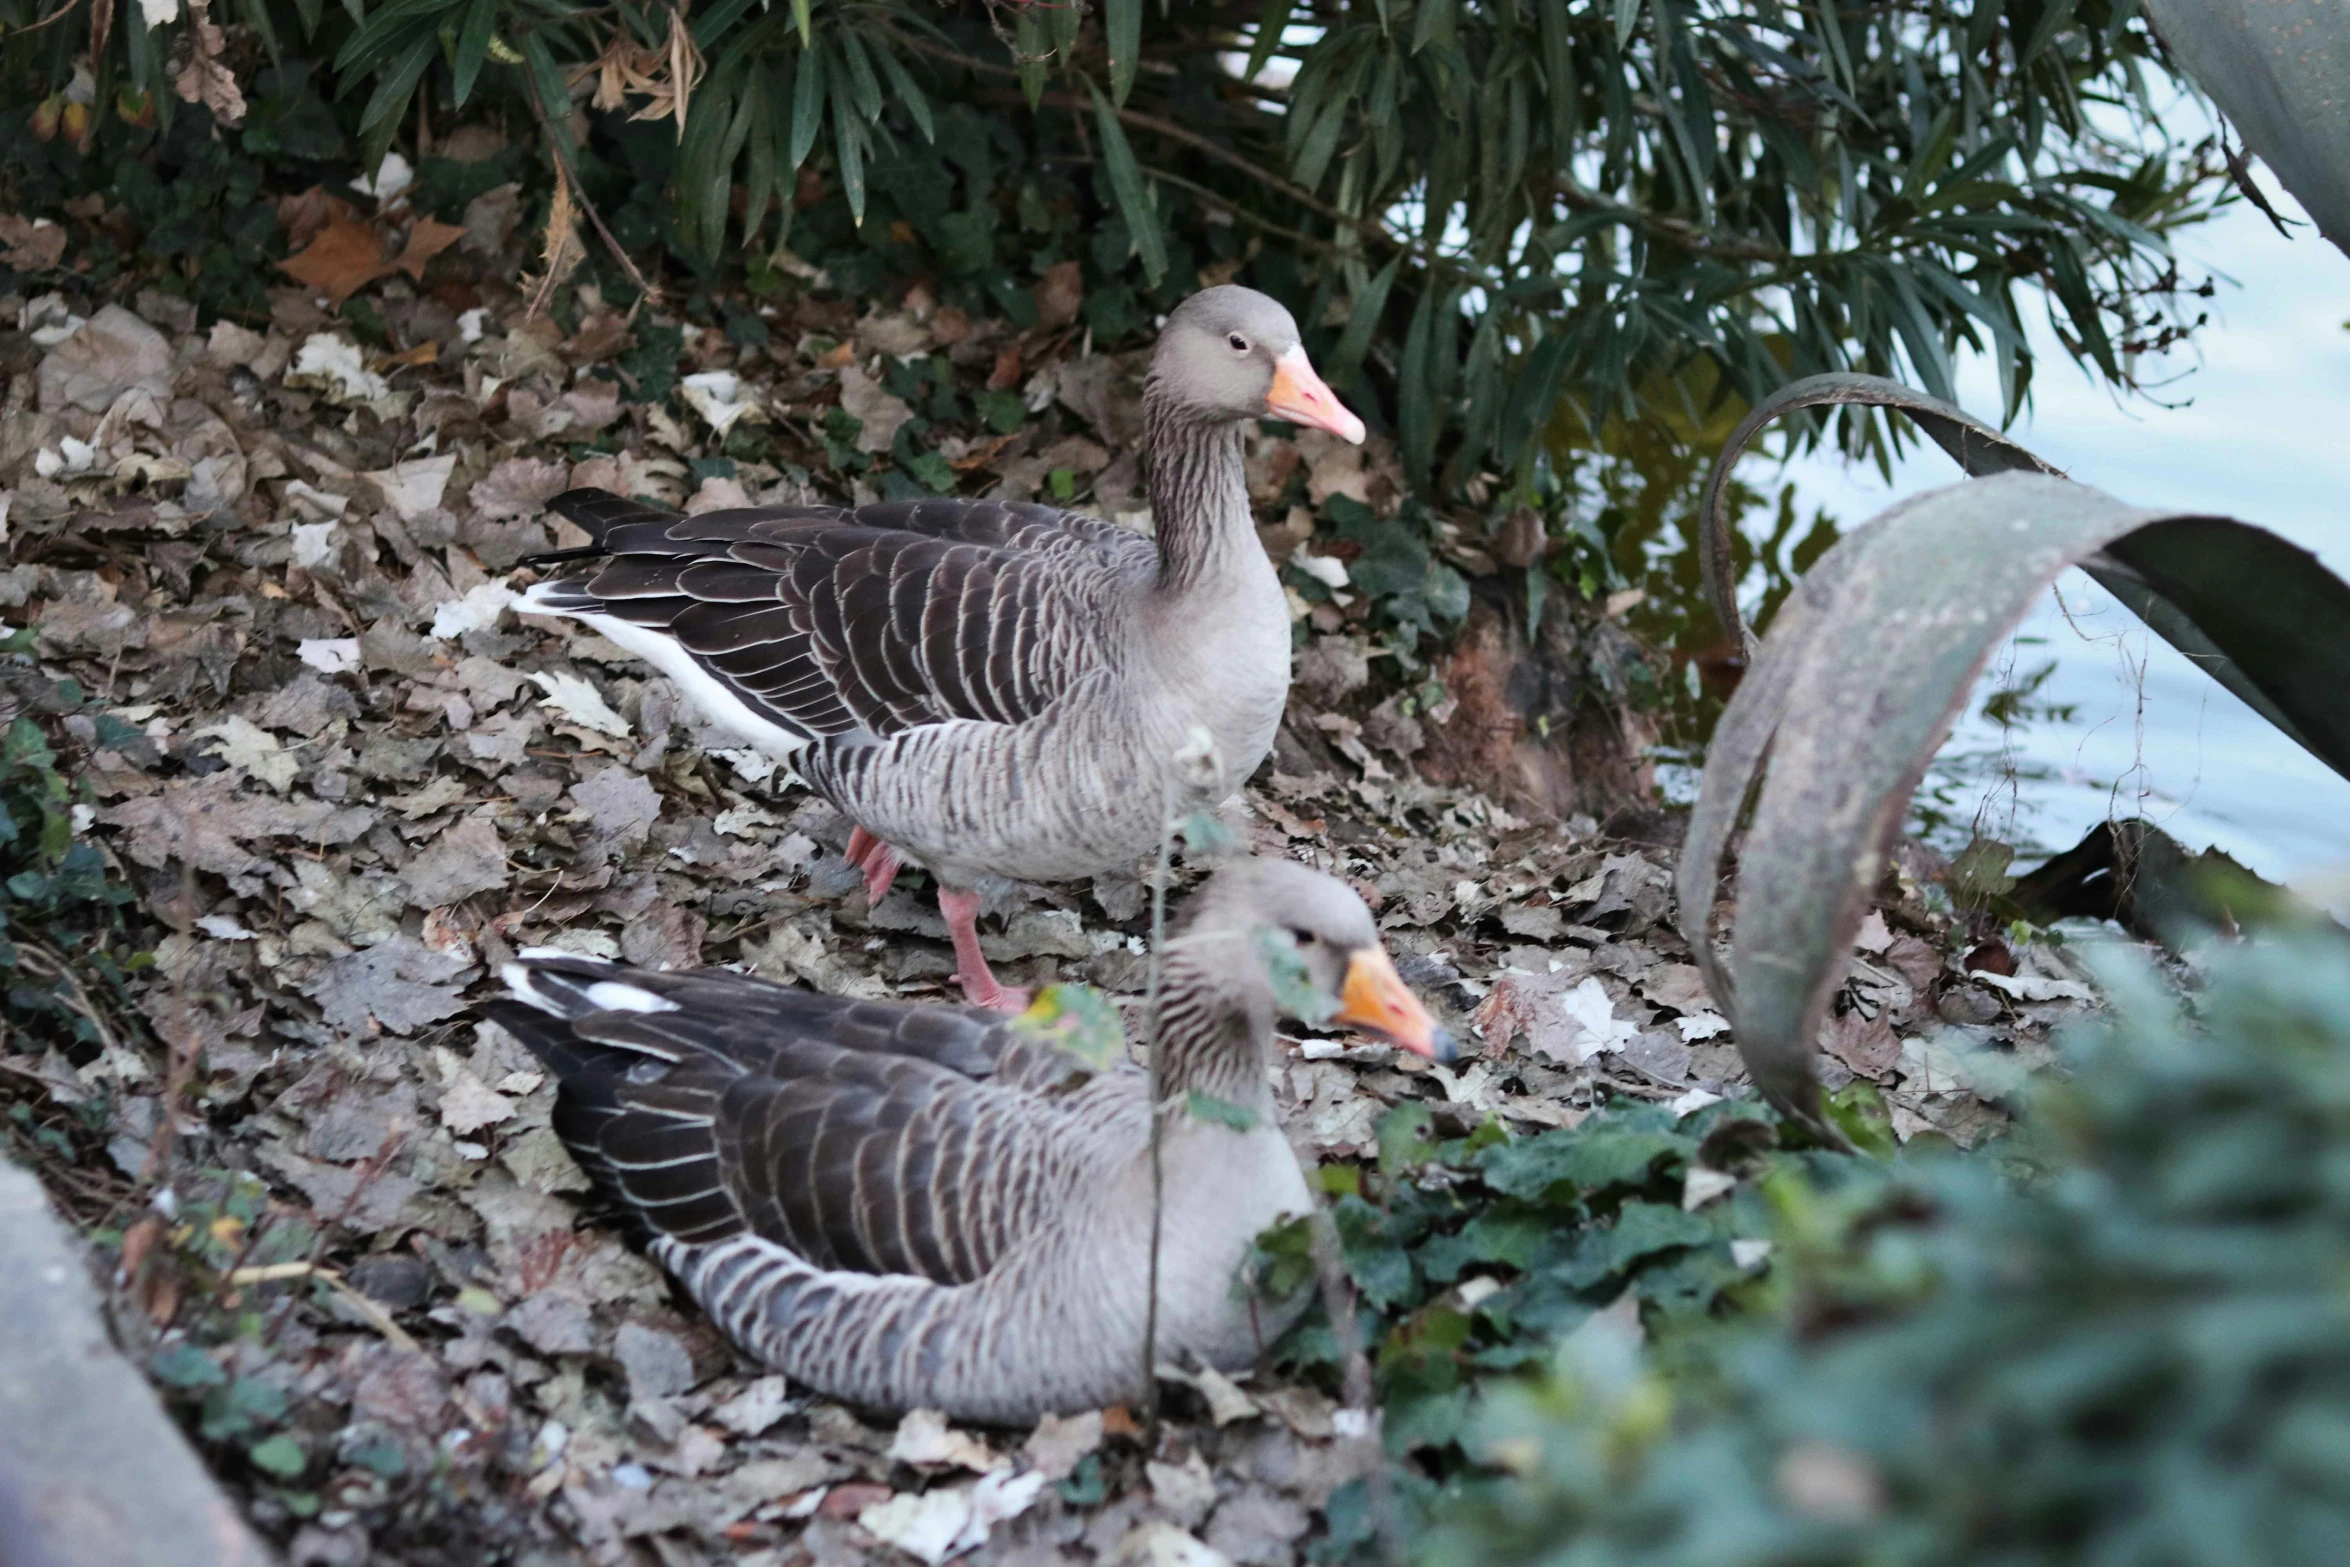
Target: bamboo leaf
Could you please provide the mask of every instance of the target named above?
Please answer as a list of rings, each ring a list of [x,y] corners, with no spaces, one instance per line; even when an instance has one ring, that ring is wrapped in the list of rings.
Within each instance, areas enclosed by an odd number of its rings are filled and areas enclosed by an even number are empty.
[[[812,49],[812,0],[792,0],[793,16],[803,51]]]
[[[1263,71],[1281,42],[1294,9],[1295,0],[1266,0],[1260,19],[1256,36],[1243,75],[1243,80],[1254,81]]]
[[[413,41],[390,68],[382,74],[360,117],[364,135],[367,129],[396,124],[402,119],[414,87],[439,53],[439,38],[428,29]],[[380,165],[380,153],[374,166]]]
[[[793,88],[791,134],[787,162],[794,172],[804,165],[820,130],[825,99],[825,49],[806,49],[799,56]]]
[[[461,107],[468,101],[487,56],[497,17],[496,0],[472,0],[459,36],[453,63],[452,95],[454,103]]]
[[[853,30],[843,29],[839,34],[842,56],[848,68],[847,80],[855,107],[862,121],[869,123],[879,118],[883,103],[880,87],[863,43]]]
[[[576,151],[566,122],[570,106],[569,89],[551,54],[543,32],[535,31],[523,35],[520,46],[537,101],[540,121],[565,161],[575,158]]]
[[[1167,259],[1156,213],[1150,202],[1144,180],[1113,106],[1089,77],[1085,83],[1096,109],[1097,130],[1112,189],[1141,260],[1148,283],[1155,288],[1165,274]]]
[[[1441,36],[1449,36],[1454,25],[1457,0],[1418,0],[1415,10],[1414,27],[1410,48],[1410,53],[1417,54]]]
[[[781,192],[777,176],[777,120],[769,95],[770,72],[754,68],[745,97],[751,114],[745,174],[746,204],[741,233],[746,246],[755,245],[771,198],[779,196],[788,208],[790,193]]]
[[[873,49],[892,88],[914,121],[925,142],[935,144],[935,129],[931,107],[926,96],[894,52],[877,43]]]
[[[707,51],[718,45],[757,0],[719,0],[718,4],[702,14],[689,31],[697,47]]]
[[[1642,0],[1613,0],[1613,30],[1616,49],[1621,50],[1628,46],[1636,26]]]
[[[1359,369],[1404,259],[1399,253],[1355,295],[1346,327],[1330,361],[1331,378],[1343,383],[1350,380]]]
[[[1115,105],[1122,108],[1130,95],[1138,62],[1141,39],[1143,0],[1105,0],[1105,27],[1111,76],[1111,96]]]
[[[857,112],[852,89],[841,71],[834,71],[830,88],[834,150],[853,222],[861,228],[864,219],[866,192],[864,168],[864,125]]]

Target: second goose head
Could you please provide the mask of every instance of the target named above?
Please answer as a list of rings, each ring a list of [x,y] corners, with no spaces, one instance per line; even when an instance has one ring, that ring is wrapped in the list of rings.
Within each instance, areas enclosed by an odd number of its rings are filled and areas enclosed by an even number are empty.
[[[1293,862],[1251,858],[1223,868],[1194,896],[1169,950],[1164,1006],[1170,1070],[1179,1077],[1232,1075],[1236,1080],[1262,1076],[1253,1050],[1243,1062],[1228,1046],[1241,1038],[1264,1048],[1279,1017],[1356,1027],[1439,1063],[1452,1060],[1456,1044],[1405,985],[1385,951],[1372,915],[1359,896],[1338,879]]]
[[[1365,438],[1363,421],[1343,406],[1311,366],[1292,314],[1271,297],[1239,285],[1220,285],[1189,296],[1168,318],[1150,363],[1150,395],[1180,422],[1208,425],[1271,418],[1328,431],[1356,444]]]

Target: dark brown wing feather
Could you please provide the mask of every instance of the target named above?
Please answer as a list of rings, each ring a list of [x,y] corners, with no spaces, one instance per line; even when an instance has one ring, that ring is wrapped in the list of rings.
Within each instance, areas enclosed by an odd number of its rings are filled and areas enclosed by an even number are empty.
[[[1121,578],[1153,569],[1155,554],[1140,536],[1099,520],[1022,503],[925,499],[856,508],[775,507],[678,517],[599,490],[575,490],[555,498],[550,508],[587,530],[608,561],[591,575],[548,585],[539,592],[555,607],[610,614],[672,637],[761,716],[810,737],[864,730],[880,737],[953,718],[1015,723],[1036,717],[1073,682],[1100,666],[1114,590]]]
[[[785,1246],[820,1268],[916,1275],[948,1284],[981,1275],[1022,1230],[1023,1200],[1057,1165],[1048,1132],[1051,1088],[1075,1074],[1075,1062],[988,1011],[834,998],[717,970],[657,975],[579,959],[523,959],[533,993],[564,1011],[561,1017],[514,999],[484,1009],[529,1047],[559,1080],[555,1129],[598,1185],[654,1233],[691,1243],[720,1241],[747,1230]],[[599,982],[618,982],[676,1003],[671,1011],[604,1010],[589,995]]]

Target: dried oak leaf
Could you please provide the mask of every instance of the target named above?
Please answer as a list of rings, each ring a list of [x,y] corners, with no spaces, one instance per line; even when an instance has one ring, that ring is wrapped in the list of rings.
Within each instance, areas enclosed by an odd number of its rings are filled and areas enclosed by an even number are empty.
[[[363,1036],[372,1023],[391,1033],[404,1033],[455,1014],[461,1007],[456,986],[446,983],[470,966],[462,954],[435,952],[413,938],[401,933],[372,948],[331,961],[303,989],[319,1004],[326,1021],[335,1028]]]
[[[336,214],[303,250],[278,263],[281,270],[325,296],[331,308],[338,309],[363,286],[399,269],[399,263],[384,260],[382,235],[370,224],[360,221],[346,212]]]
[[[533,516],[543,511],[546,502],[569,485],[569,471],[563,461],[545,458],[515,457],[500,462],[474,484],[468,493],[468,501],[480,516],[494,520]]]
[[[660,805],[659,795],[645,778],[620,766],[610,766],[573,785],[571,793],[575,803],[588,814],[598,839],[624,843],[644,839],[658,816]]]
[[[207,0],[188,0],[186,35],[192,47],[174,82],[176,94],[187,102],[204,104],[222,125],[235,126],[243,119],[248,105],[224,58],[227,47],[223,30],[208,15]]]
[[[124,849],[136,863],[155,869],[176,861],[226,876],[261,868],[267,862],[243,846],[257,840],[290,836],[313,846],[350,842],[366,831],[375,817],[364,807],[337,808],[324,802],[275,799],[238,792],[239,775],[225,769],[200,779],[174,781],[159,792],[126,801],[100,812],[100,821],[130,830]]]
[[[0,262],[19,272],[39,272],[53,269],[61,265],[67,241],[67,230],[49,219],[33,220],[14,213],[0,213]]]
[[[427,216],[419,216],[412,226],[401,252],[392,264],[418,282],[422,281],[424,270],[433,258],[465,236],[468,231],[463,226],[444,223]]]
[[[1083,306],[1084,294],[1081,266],[1075,261],[1064,261],[1049,267],[1032,289],[1041,328],[1050,331],[1073,323]]]
[[[422,908],[447,907],[477,893],[509,885],[510,878],[505,853],[493,822],[478,816],[461,819],[399,872],[411,903]]]
[[[288,247],[298,251],[310,244],[329,223],[348,215],[351,210],[349,203],[326,192],[322,186],[315,185],[297,194],[279,197],[276,204],[278,223],[285,230]]]

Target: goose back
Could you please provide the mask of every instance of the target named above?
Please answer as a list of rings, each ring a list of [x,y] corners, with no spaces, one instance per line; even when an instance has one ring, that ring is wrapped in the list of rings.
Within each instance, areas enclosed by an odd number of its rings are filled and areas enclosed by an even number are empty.
[[[526,598],[529,608],[579,617],[674,677],[711,718],[779,755],[854,820],[954,886],[991,874],[1043,881],[1085,876],[1149,851],[1159,834],[1170,759],[1199,727],[1214,739],[1225,777],[1184,797],[1186,807],[1223,798],[1268,752],[1287,696],[1289,627],[1279,583],[1245,521],[1197,524],[1216,537],[1197,547],[1207,566],[1170,587],[1151,540],[1101,520],[1018,503],[923,501],[856,508],[785,507],[677,517],[600,491],[572,491],[550,504],[587,530],[606,563],[587,577],[538,584]]]
[[[822,997],[732,973],[645,974],[578,958],[536,957],[508,971],[517,998],[491,1010],[562,1082],[557,1129],[591,1174],[652,1237],[652,1249],[731,1336],[761,1358],[837,1397],[889,1407],[924,1401],[971,1418],[1011,1421],[1116,1401],[1136,1391],[1150,1226],[1146,1077],[1128,1066],[1100,1074],[993,1012]],[[1260,1068],[1254,1095],[1265,1113],[1248,1130],[1179,1115],[1167,1122],[1161,1358],[1234,1368],[1250,1363],[1295,1313],[1236,1300],[1232,1283],[1255,1233],[1310,1203],[1294,1154],[1274,1123]]]
[[[591,488],[556,496],[550,508],[585,529],[608,562],[583,581],[547,585],[534,602],[558,612],[594,614],[670,638],[762,718],[804,740],[856,733],[881,739],[920,725],[963,719],[1012,725],[1037,718],[1076,681],[1120,656],[1119,612],[1157,568],[1149,542],[1115,525],[1045,507],[1002,502],[912,501],[847,509],[803,506],[718,511],[684,517]]]

